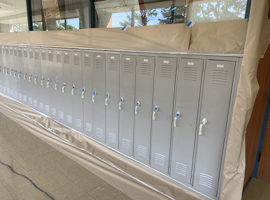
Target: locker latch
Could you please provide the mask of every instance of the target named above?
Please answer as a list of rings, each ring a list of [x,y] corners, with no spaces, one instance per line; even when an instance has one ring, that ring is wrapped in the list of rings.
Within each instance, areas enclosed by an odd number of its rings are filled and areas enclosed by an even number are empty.
[[[199,131],[199,135],[203,135],[202,134],[203,125],[204,127],[207,123],[208,122],[206,118],[205,117],[202,121],[202,123],[200,125]]]
[[[19,70],[18,74],[17,78],[18,77],[19,80],[21,77],[21,72]]]
[[[13,69],[10,70],[10,74],[12,77],[13,73],[12,75]]]
[[[85,97],[85,88],[83,88],[82,91],[82,95],[81,96],[83,100]]]
[[[65,86],[66,88],[65,82],[62,87],[62,93],[65,93]]]
[[[108,104],[108,101],[110,97],[110,96],[111,95],[107,94],[105,100],[105,106],[109,105]]]
[[[93,91],[92,100],[93,104],[95,102],[95,98],[96,94],[97,94],[95,90]]]
[[[154,109],[152,117],[153,121],[155,121],[156,120],[155,116],[158,111],[158,107],[157,105]]]
[[[120,98],[119,106],[119,110],[123,109],[122,108],[123,97]]]
[[[180,116],[180,112],[178,111],[176,114],[176,115],[174,119],[174,127],[177,127],[177,120]]]
[[[73,85],[71,91],[71,95],[73,95],[74,97],[75,91],[75,85]]]
[[[45,78],[41,77],[41,86],[45,85],[44,84],[44,79]]]
[[[47,82],[47,88],[50,88],[50,79],[48,79]]]
[[[13,76],[16,77],[17,76],[16,72],[18,71],[14,70],[14,72]]]
[[[32,82],[32,76],[33,75],[29,74],[29,82]]]
[[[24,73],[24,80],[26,80],[26,73]]]
[[[55,81],[55,88],[54,86],[55,90],[58,90],[58,83],[59,82]]]
[[[37,84],[37,76],[35,74],[34,83],[35,84]]]
[[[140,102],[138,101],[136,104],[135,109],[135,113],[137,116],[138,112],[138,107],[140,106]]]

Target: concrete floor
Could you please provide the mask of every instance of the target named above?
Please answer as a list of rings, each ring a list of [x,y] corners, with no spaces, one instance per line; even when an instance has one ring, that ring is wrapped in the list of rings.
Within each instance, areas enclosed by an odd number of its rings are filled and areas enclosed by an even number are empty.
[[[81,166],[35,136],[2,114],[0,112],[0,160],[5,163],[13,167],[14,171],[24,175],[31,179],[36,185],[45,191],[56,200],[129,200],[130,198],[92,173]],[[11,172],[7,167],[0,164],[0,200],[43,200],[50,199],[32,185],[25,179]]]
[[[242,199],[243,200],[270,200],[270,183],[259,179],[253,178],[252,178],[244,192]]]

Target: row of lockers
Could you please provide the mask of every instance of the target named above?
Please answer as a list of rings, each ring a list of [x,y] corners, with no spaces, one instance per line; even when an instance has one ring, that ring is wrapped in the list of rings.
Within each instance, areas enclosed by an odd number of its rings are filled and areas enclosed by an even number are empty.
[[[154,54],[100,51],[43,47],[23,47],[2,45],[0,53],[0,91],[77,130],[153,168],[210,196],[217,196],[222,158],[235,71],[238,59],[234,58],[228,59],[208,59],[204,56],[194,56],[188,55],[183,57],[166,54]]]

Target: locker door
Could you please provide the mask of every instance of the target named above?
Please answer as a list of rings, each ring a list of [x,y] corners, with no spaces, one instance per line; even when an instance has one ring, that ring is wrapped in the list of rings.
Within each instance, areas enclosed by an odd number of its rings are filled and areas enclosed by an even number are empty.
[[[107,73],[106,80],[106,97],[105,101],[106,109],[106,144],[116,149],[118,149],[118,145],[119,119],[119,110],[118,106],[119,102],[119,95],[120,69],[120,55],[118,54],[113,54],[109,53],[111,54],[107,54],[107,60],[106,75]]]
[[[55,77],[54,88],[56,96],[57,102],[57,118],[60,122],[64,123],[64,111],[65,107],[63,103],[64,101],[64,95],[62,92],[63,78],[62,74],[63,68],[62,66],[63,58],[62,50],[61,49],[57,49],[55,50],[56,54],[55,73]]]
[[[5,53],[6,61],[6,65],[7,69],[6,74],[6,93],[9,97],[10,95],[11,82],[10,77],[11,70],[10,61],[9,50],[8,46],[5,47],[6,55]]]
[[[73,63],[72,72],[72,89],[71,94],[73,97],[73,115],[74,119],[73,123],[73,127],[77,130],[81,132],[83,132],[83,100],[82,96],[84,91],[83,92],[82,79],[82,71],[81,58],[82,56],[81,51],[73,51],[72,54],[72,65]]]
[[[23,97],[23,101],[24,103],[29,105],[28,102],[29,97],[32,96],[31,93],[29,85],[29,62],[28,53],[28,49],[27,47],[23,49],[23,54],[24,58],[23,56],[24,69],[23,78],[24,82]]]
[[[158,57],[156,63],[156,67],[154,83],[154,93],[153,100],[152,117],[151,154],[151,158],[150,163],[152,167],[164,173],[168,173],[170,148],[171,134],[172,116],[173,106],[174,93],[175,79],[177,58],[163,57]]]
[[[177,82],[175,100],[174,116],[173,137],[172,147],[171,176],[172,177],[180,181],[190,184],[191,182],[191,177],[193,157],[195,140],[195,136],[199,104],[200,92],[202,76],[203,69],[203,65],[204,61],[201,59],[181,59],[179,65],[177,78]]]
[[[73,126],[73,116],[72,118],[73,112],[72,97],[71,93],[72,85],[72,77],[71,58],[71,51],[69,50],[63,50],[63,56],[64,60],[63,65],[63,83],[62,88],[61,90],[64,96],[64,104],[65,106],[64,113],[59,113],[60,117],[64,119],[65,120],[65,124],[71,127]]]
[[[33,48],[34,58],[34,62],[33,81],[32,86],[33,84],[33,90],[35,95],[33,97],[33,107],[36,109],[38,109],[38,103],[40,100],[39,92],[40,78],[41,62],[40,59],[40,48],[35,48],[34,50]]]
[[[18,64],[17,62],[18,69],[17,76],[19,82],[18,86],[19,84],[18,94],[18,98],[21,103],[23,103],[23,89],[24,85],[23,78],[24,66],[23,62],[24,64],[23,57],[23,49],[19,47],[17,53],[17,60]]]
[[[29,75],[28,77],[29,87],[28,89],[31,95],[28,96],[28,100],[29,106],[34,108],[33,103],[34,98],[36,94],[36,91],[34,89],[34,49],[30,47],[29,48],[29,68],[28,75]]]
[[[120,112],[119,133],[119,143],[120,143],[119,147],[120,151],[126,154],[126,155],[133,156],[133,143],[134,125],[135,93],[135,85],[136,63],[136,56],[134,55],[122,54],[121,57],[120,80],[120,95],[119,108]]]
[[[4,79],[4,73],[3,58],[2,47],[0,44],[0,92],[3,93],[3,89],[4,81],[3,83]]]
[[[83,62],[83,87],[85,91],[84,96],[83,102],[84,104],[84,133],[89,136],[92,137],[93,137],[93,132],[92,128],[93,122],[93,111],[92,95],[93,87],[92,89],[93,83],[93,75],[92,77],[93,71],[93,54],[89,52],[84,51],[82,54]]]
[[[9,78],[10,91],[10,95],[12,98],[16,98],[14,97],[14,93],[16,86],[16,80],[14,80],[14,74],[15,66],[14,57],[13,52],[14,54],[13,47],[9,47],[9,51],[8,49],[9,52],[10,72],[9,76],[8,80]]]
[[[153,95],[154,79],[155,61],[155,57],[147,56],[138,56],[137,60],[136,77],[136,90],[135,113],[134,138],[135,158],[138,160],[148,165],[150,161],[150,149],[151,129],[152,105]]]
[[[17,80],[18,70],[18,58],[17,51],[17,47],[14,47],[13,50],[14,66],[14,72],[13,77],[15,85],[14,88],[14,98],[18,100],[19,100],[18,97],[18,91],[21,89],[19,89],[20,87],[18,78]]]
[[[105,84],[106,78],[105,80],[106,60],[106,54],[104,53],[94,53],[94,67],[93,72],[94,70],[93,77],[93,92],[92,97],[94,116],[94,138],[100,141],[105,143],[105,103],[104,105],[105,97],[105,92],[106,92],[105,88]]]
[[[220,61],[208,60],[207,63],[205,78],[203,91],[201,113],[199,122],[200,124],[198,128],[199,129],[198,138],[194,177],[194,188],[216,197],[217,193],[222,156],[225,135],[229,108],[235,67],[235,62],[225,61]]]
[[[48,98],[47,100],[48,95],[48,91],[46,86],[47,74],[47,49],[41,48],[41,74],[39,78],[40,83],[39,86],[39,91],[40,97],[38,105],[39,106],[39,110],[43,113],[48,114],[45,109],[45,105],[48,105]]]

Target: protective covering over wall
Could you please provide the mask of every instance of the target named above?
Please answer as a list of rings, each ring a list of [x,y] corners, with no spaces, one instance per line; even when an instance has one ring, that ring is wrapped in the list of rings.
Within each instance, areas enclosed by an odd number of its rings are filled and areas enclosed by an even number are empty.
[[[260,57],[265,51],[269,43],[270,24],[267,18],[267,0],[260,4],[253,0],[249,23],[245,20],[239,20],[201,24],[196,24],[192,29],[183,24],[129,28],[125,32],[118,29],[90,29],[71,31],[17,33],[7,34],[0,34],[0,43],[82,47],[89,48],[168,52],[190,52],[197,53],[240,54],[244,53],[244,56],[230,131],[224,168],[221,200],[241,199],[245,166],[245,158],[244,133],[250,117],[258,89],[256,74],[258,64]],[[129,159],[86,137],[57,123],[35,111],[1,94],[0,99],[0,111],[22,125],[27,129],[65,154],[78,162],[123,192],[135,199],[208,199],[204,196],[141,164]]]

